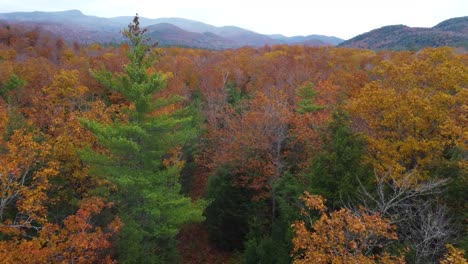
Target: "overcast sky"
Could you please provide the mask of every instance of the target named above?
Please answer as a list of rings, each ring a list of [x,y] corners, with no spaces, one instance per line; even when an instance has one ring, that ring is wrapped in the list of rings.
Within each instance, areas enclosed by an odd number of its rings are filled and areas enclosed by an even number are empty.
[[[348,39],[360,34],[385,25],[403,24],[414,27],[431,27],[448,18],[464,16],[468,16],[468,0],[387,0],[383,1],[375,0],[323,0],[319,1],[309,0],[237,0],[233,1],[211,0],[166,0],[162,1],[154,0],[0,0],[0,13],[20,11],[60,11],[74,9],[80,9],[84,14],[104,17],[131,16],[138,12],[140,16],[151,18],[168,17],[180,17],[199,21],[217,26],[233,25],[248,29],[264,34],[283,34],[288,36],[299,35],[319,34],[333,36]]]

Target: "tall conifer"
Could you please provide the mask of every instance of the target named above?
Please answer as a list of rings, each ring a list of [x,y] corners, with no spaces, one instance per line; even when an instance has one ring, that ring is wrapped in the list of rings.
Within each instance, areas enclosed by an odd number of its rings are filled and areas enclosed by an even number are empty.
[[[183,224],[203,220],[202,213],[204,206],[203,202],[192,203],[190,198],[183,196],[180,191],[179,175],[183,162],[179,161],[176,149],[195,136],[195,131],[191,126],[192,117],[187,107],[174,111],[160,111],[164,108],[180,101],[180,96],[162,97],[157,95],[165,86],[165,75],[152,69],[158,57],[145,35],[145,30],[140,29],[138,15],[124,31],[123,35],[128,39],[130,46],[128,53],[129,63],[125,65],[123,73],[114,74],[106,70],[93,73],[96,79],[108,89],[122,95],[133,106],[128,110],[129,122],[115,122],[111,124],[103,124],[84,119],[83,124],[95,134],[100,145],[106,148],[109,154],[104,154],[89,150],[83,152],[83,158],[92,168],[91,172],[106,178],[117,186],[117,190],[112,196],[124,225],[116,245],[118,261],[122,263],[177,263],[177,252],[174,238]]]

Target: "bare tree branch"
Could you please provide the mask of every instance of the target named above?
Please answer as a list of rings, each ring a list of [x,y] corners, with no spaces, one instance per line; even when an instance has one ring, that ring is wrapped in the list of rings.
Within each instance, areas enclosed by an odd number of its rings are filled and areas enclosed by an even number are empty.
[[[359,202],[366,212],[371,213],[379,213],[397,227],[400,241],[406,241],[412,246],[415,252],[415,259],[416,263],[433,263],[444,253],[444,246],[453,236],[455,232],[452,221],[448,216],[448,211],[446,206],[438,202],[437,195],[442,193],[450,181],[447,179],[432,179],[424,181],[417,180],[413,171],[404,175],[396,179],[391,171],[384,175],[379,175],[375,172],[375,188],[371,190],[366,189],[364,185],[359,181]],[[351,205],[344,205],[355,213],[359,212],[358,206]]]

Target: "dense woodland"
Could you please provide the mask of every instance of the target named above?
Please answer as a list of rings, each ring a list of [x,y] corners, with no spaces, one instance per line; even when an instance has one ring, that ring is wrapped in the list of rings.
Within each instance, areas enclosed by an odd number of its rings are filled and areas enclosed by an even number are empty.
[[[419,51],[375,51],[344,48],[292,46],[285,45],[218,51],[183,48],[159,48],[147,39],[136,18],[123,33],[129,42],[116,47],[70,44],[39,31],[8,24],[0,29],[0,263],[406,263],[467,263],[463,253],[468,247],[467,227],[468,67],[468,55],[449,48],[424,49]]]

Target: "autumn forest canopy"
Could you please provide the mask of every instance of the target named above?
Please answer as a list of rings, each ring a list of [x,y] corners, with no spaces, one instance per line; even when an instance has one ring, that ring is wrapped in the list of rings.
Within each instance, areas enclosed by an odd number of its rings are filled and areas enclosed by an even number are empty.
[[[430,48],[414,51],[374,51],[362,49],[278,45],[256,48],[248,47],[219,51],[174,47],[159,48],[135,18],[122,32],[127,42],[112,46],[70,43],[39,30],[15,25],[0,25],[0,263],[360,263],[467,263],[464,253],[468,248],[468,148],[468,54],[448,47]]]

